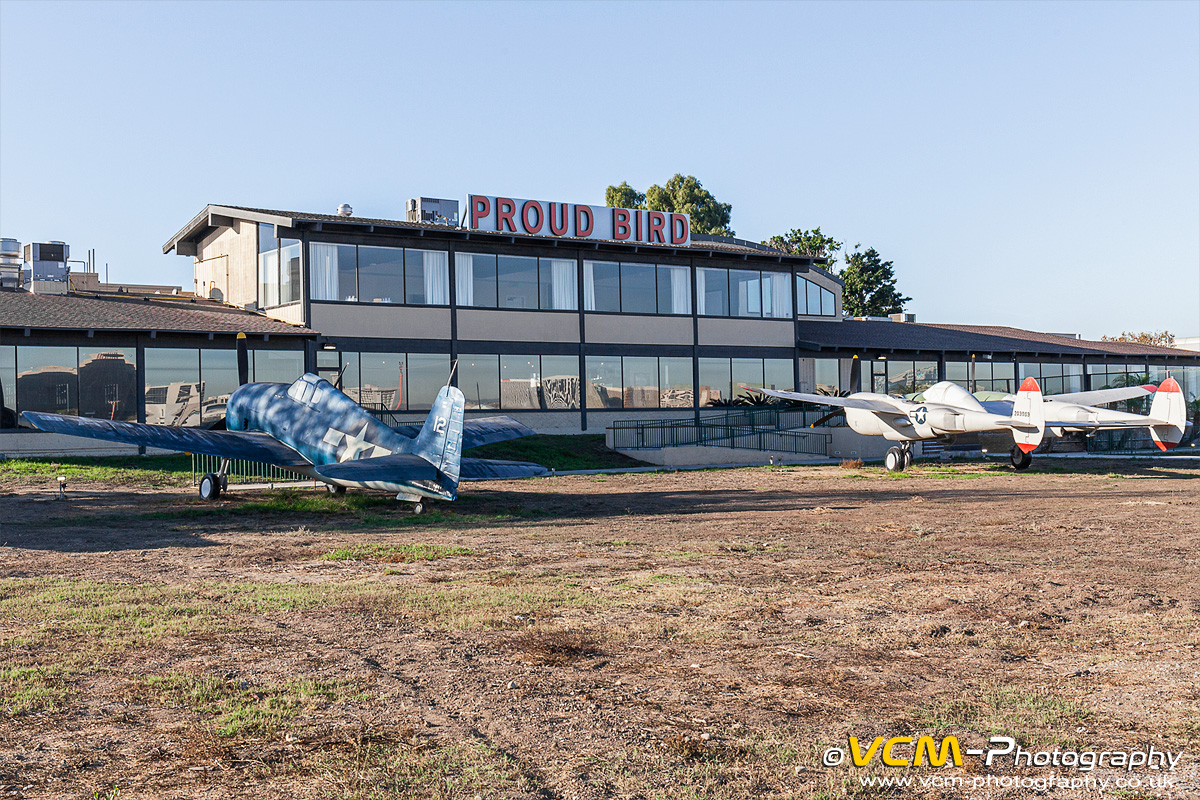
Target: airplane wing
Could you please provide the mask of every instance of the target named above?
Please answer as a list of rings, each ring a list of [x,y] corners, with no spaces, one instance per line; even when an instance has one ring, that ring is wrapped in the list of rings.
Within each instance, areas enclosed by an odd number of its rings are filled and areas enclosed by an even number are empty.
[[[742,387],[747,389],[779,398],[796,400],[816,404],[861,409],[883,414],[904,415],[903,411],[899,408],[886,402],[872,399],[849,397],[841,397],[783,391],[754,387]]]
[[[398,453],[392,455],[343,462],[319,466],[314,469],[318,475],[330,479],[357,482],[379,481],[384,482],[394,482],[420,480],[435,480],[437,476],[437,469],[432,463],[415,454]]]
[[[1138,386],[1096,390],[1047,396],[1046,399],[1050,400],[1088,405],[1100,405],[1147,396],[1155,392],[1158,388],[1153,385]]]
[[[544,476],[550,472],[544,467],[533,463],[501,460],[468,458],[463,457],[461,461],[460,479],[465,480],[485,480],[530,477]]]
[[[36,428],[44,431],[88,438],[229,458],[235,458],[287,467],[294,466],[309,466],[310,462],[296,451],[265,433],[234,431],[216,431],[190,427],[164,426],[122,422],[26,411],[22,415]]]
[[[508,416],[493,416],[463,421],[463,437],[461,449],[465,450],[479,446],[534,435],[536,431]],[[420,431],[420,425],[394,426],[393,431],[413,439]]]

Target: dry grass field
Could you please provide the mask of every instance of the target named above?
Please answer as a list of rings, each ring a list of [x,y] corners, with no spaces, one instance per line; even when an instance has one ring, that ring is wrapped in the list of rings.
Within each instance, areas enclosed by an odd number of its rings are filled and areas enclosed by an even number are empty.
[[[1200,462],[1163,460],[1116,463],[1055,462],[1018,474],[998,465],[921,465],[898,477],[871,467],[764,468],[634,475],[575,476],[468,485],[461,500],[416,518],[387,497],[359,493],[336,499],[314,490],[233,491],[205,505],[176,477],[128,471],[103,482],[73,479],[67,501],[56,501],[46,474],[6,474],[0,492],[0,796],[24,798],[549,798],[1194,797],[1200,794]],[[1050,770],[965,758],[962,767],[822,766],[822,752],[848,738],[956,735],[964,748],[986,747],[987,737],[1009,735],[1026,749],[1183,751],[1172,788],[1033,789],[972,785],[978,778],[1046,776]],[[864,787],[863,776],[963,777],[961,787]],[[1113,779],[1166,774],[1106,767],[1089,773],[1060,767],[1058,774]]]

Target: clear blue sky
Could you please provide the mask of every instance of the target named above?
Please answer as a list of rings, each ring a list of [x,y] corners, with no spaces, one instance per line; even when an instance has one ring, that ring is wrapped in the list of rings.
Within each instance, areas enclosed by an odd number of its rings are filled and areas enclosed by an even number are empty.
[[[191,284],[190,259],[161,255],[161,245],[209,202],[329,213],[346,201],[361,215],[402,218],[407,197],[462,197],[471,192],[602,204],[604,186],[625,180],[642,189],[677,172],[694,175],[732,210],[736,234],[756,241],[792,228],[818,227],[842,240],[877,248],[895,267],[911,310],[923,321],[1001,324],[1086,335],[1167,328],[1181,336],[1200,334],[1200,2],[1179,2],[542,3],[64,3],[0,0],[0,234],[26,242],[62,239],[80,259],[91,246],[118,280]]]

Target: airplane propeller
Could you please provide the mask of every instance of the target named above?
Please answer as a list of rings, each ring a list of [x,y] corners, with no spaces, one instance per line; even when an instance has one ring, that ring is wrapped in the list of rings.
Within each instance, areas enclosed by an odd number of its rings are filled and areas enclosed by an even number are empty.
[[[244,332],[239,332],[236,339],[237,355],[238,385],[242,386],[249,383],[249,363],[247,338]]]
[[[845,408],[837,408],[837,409],[819,419],[810,425],[810,428],[818,427],[834,417],[845,414]]]
[[[861,382],[861,360],[855,355],[851,361],[850,372],[849,376],[850,390],[853,393],[862,391]]]

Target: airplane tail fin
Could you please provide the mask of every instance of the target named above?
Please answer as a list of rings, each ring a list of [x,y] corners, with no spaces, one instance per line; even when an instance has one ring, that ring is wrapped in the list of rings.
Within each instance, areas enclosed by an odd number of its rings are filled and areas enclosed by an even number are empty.
[[[433,464],[443,476],[457,485],[460,477],[461,463],[461,450],[465,401],[463,393],[457,388],[447,385],[441,389],[424,424],[415,439],[411,451]]]
[[[1021,385],[1013,403],[1012,417],[1016,425],[1011,429],[1016,446],[1026,453],[1032,452],[1042,441],[1045,431],[1045,418],[1042,392],[1036,380],[1032,377],[1027,377]]]
[[[1161,423],[1150,427],[1151,437],[1159,448],[1164,451],[1175,446],[1182,439],[1187,423],[1187,412],[1185,398],[1180,386],[1174,378],[1168,376],[1161,384],[1154,395],[1149,414],[1150,418]]]

